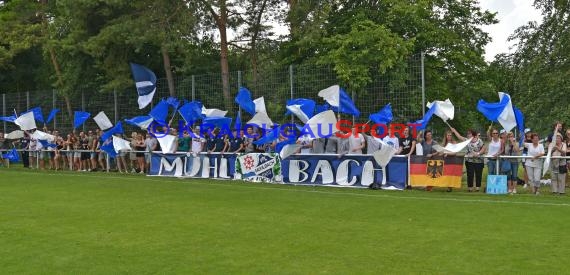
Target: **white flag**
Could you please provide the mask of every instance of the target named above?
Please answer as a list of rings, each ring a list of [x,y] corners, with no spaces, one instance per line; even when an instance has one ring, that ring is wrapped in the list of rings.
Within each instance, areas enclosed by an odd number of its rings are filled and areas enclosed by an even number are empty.
[[[337,120],[335,115],[332,110],[327,110],[316,115],[309,119],[305,125],[305,128],[310,128],[311,132],[314,136],[311,136],[311,138],[318,138],[334,134],[337,131],[336,126]],[[332,127],[332,133],[329,131]]]
[[[253,101],[254,105],[255,103],[255,111],[256,113],[259,112],[267,113],[264,100],[264,97],[261,97],[254,100]]]
[[[382,167],[382,171],[383,175],[381,184],[382,186],[386,185],[387,176],[386,169],[387,165],[396,153],[396,149],[392,146],[388,144],[381,140],[377,140],[380,144],[380,149],[372,154],[377,163]]]
[[[121,138],[114,136],[112,136],[113,140],[113,145],[115,152],[119,153],[120,150],[132,150],[131,145],[130,147],[130,142]]]
[[[266,113],[261,112],[257,112],[253,117],[252,119],[247,122],[247,124],[251,124],[256,125],[261,128],[264,124],[265,125],[269,127],[273,126],[273,123]]]
[[[16,130],[6,134],[4,134],[5,138],[10,140],[19,139],[24,137],[24,131],[20,130]]]
[[[202,114],[203,114],[207,117],[225,117],[228,111],[224,111],[217,109],[206,109],[203,105],[202,110]]]
[[[166,136],[158,138],[157,138],[159,143],[161,147],[162,152],[166,154],[167,153],[175,153],[175,147],[176,137],[171,135],[166,135]]]
[[[296,104],[294,105],[287,105],[286,108],[288,110],[299,118],[303,123],[307,123],[307,122],[309,119],[307,115],[308,114],[305,114],[301,108],[301,105]]]
[[[288,144],[284,146],[279,154],[280,154],[281,159],[285,159],[289,156],[294,154],[298,151],[301,146],[300,144]]]
[[[55,136],[52,135],[41,131],[40,130],[36,130],[31,136],[33,138],[39,140],[44,140],[50,142],[50,143],[54,141],[55,140]]]
[[[319,90],[318,96],[322,97],[326,101],[332,106],[339,107],[340,103],[340,86],[338,85],[334,85],[332,86],[327,88],[320,91]]]
[[[29,112],[25,114],[24,114],[17,118],[14,122],[16,125],[20,126],[21,130],[28,131],[26,130],[31,130],[37,128],[36,125],[33,112]]]
[[[517,125],[513,107],[511,99],[509,95],[505,93],[501,92],[499,92],[500,101],[502,101],[503,97],[508,97],[508,103],[501,113],[498,118],[498,121],[507,132],[508,132],[512,129]]]
[[[113,127],[113,125],[112,123],[103,111],[101,111],[94,117],[93,118],[96,123],[101,130],[103,130],[103,131]]]
[[[440,101],[428,102],[426,106],[429,108],[431,108],[433,104],[437,104],[434,114],[439,117],[443,120],[445,121],[449,120],[453,120],[454,116],[454,107],[450,100],[446,99],[445,101]]]
[[[542,176],[544,176],[548,170],[549,171],[550,171],[550,167],[551,159],[553,149],[555,142],[556,136],[554,133],[553,137],[553,141],[549,144],[546,158],[543,163]]]
[[[457,153],[464,149],[472,140],[472,138],[469,139],[460,143],[455,144],[449,143],[445,146],[444,150],[448,152]]]

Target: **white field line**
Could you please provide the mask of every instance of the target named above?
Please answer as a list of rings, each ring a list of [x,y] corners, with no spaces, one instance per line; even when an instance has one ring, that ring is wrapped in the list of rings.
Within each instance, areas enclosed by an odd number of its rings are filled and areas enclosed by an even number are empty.
[[[535,205],[548,206],[562,206],[569,207],[570,203],[535,202],[521,201],[497,200],[477,199],[455,198],[429,197],[405,196],[396,195],[398,192],[383,191],[382,194],[369,194],[346,192],[333,192],[321,190],[289,189],[270,187],[257,186],[250,184],[223,185],[199,182],[189,181],[189,183],[218,188],[227,188],[231,187],[246,188],[261,190],[288,191],[290,192],[313,193],[342,196],[367,197],[371,197],[395,199],[420,200],[433,201],[446,201],[468,203],[480,203],[503,204]],[[89,174],[76,174],[54,173],[42,173],[38,175],[55,176],[86,177],[92,178],[113,179],[141,181],[170,182],[174,182],[178,183],[186,179],[192,179],[188,178],[156,177],[131,177],[109,176],[105,176]],[[34,172],[17,171],[20,173],[26,173],[39,174]],[[281,186],[300,186],[298,185],[285,185],[281,184]],[[308,187],[314,187],[311,185],[301,185]],[[523,194],[518,194],[517,196],[526,196]],[[528,196],[535,196],[529,194]],[[390,192],[390,195],[386,194]]]

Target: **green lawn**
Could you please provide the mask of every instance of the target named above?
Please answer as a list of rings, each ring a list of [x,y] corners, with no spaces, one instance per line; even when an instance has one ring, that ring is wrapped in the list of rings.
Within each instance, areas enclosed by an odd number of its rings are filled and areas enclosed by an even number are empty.
[[[162,178],[99,173],[42,172],[2,167],[0,171],[0,274],[109,274],[120,273],[143,274],[236,274],[260,274],[371,273],[377,274],[442,273],[450,274],[467,273],[531,273],[544,274],[567,273],[570,268],[570,198],[545,195],[520,194],[513,196],[493,196],[480,193],[453,192],[393,191],[259,184],[225,181]]]

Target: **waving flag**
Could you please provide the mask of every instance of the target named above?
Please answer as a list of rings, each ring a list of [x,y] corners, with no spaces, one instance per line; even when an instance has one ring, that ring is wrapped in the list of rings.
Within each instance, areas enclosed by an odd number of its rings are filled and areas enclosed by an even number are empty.
[[[273,125],[273,123],[266,113],[259,112],[255,114],[252,119],[247,122],[247,124],[252,124],[256,125],[260,127],[263,125],[269,126],[269,127]]]
[[[0,121],[5,121],[14,123],[17,118],[14,114],[13,116],[6,116],[0,117]]]
[[[437,107],[434,114],[439,117],[443,120],[445,121],[449,120],[453,120],[454,116],[454,107],[450,100],[446,99],[445,101],[440,101],[428,102],[426,106],[431,109],[432,105],[437,105]]]
[[[30,112],[33,113],[34,119],[39,122],[42,123],[44,123],[44,120],[42,112],[41,107],[35,107],[23,113],[22,115]]]
[[[60,110],[56,108],[56,109],[51,110],[50,114],[48,116],[47,121],[46,119],[45,123],[49,123],[54,119],[56,115]]]
[[[326,101],[324,104],[320,105],[315,105],[315,112],[316,114],[321,113],[325,111],[330,110],[331,108],[330,103],[329,105]]]
[[[132,150],[131,145],[130,147],[130,142],[121,138],[114,136],[112,136],[112,145],[116,153],[119,153],[120,150]]]
[[[250,91],[246,88],[244,87],[240,87],[237,96],[236,94],[235,102],[244,110],[252,115],[255,115],[256,111],[256,106],[252,99]]]
[[[131,125],[136,126],[142,129],[147,129],[154,119],[150,116],[138,116],[131,119],[125,119],[125,122]]]
[[[51,142],[55,140],[55,136],[52,135],[41,131],[40,130],[36,130],[31,136],[33,138],[39,140],[44,140],[49,141]]]
[[[496,122],[498,121],[506,131],[509,131],[517,125],[516,119],[513,107],[510,96],[507,94],[499,91],[500,102],[496,103],[488,103],[482,99],[478,102],[477,106],[477,110],[483,114],[486,118],[492,121]]]
[[[20,126],[21,130],[28,131],[26,130],[31,130],[37,128],[35,122],[34,115],[32,112],[28,112],[18,117],[14,122],[16,125]]]
[[[75,129],[82,125],[91,115],[90,113],[82,111],[75,111],[74,116],[74,129]]]
[[[115,126],[102,134],[101,139],[101,140],[105,141],[112,137],[115,134],[122,134],[123,132],[122,123],[120,122],[118,122]]]
[[[7,134],[4,135],[5,139],[14,140],[19,139],[24,137],[24,131],[20,130],[15,130]]]
[[[370,114],[369,119],[375,123],[376,124],[382,124],[386,125],[390,123],[393,119],[392,109],[390,103],[389,103],[383,107],[379,112]]]
[[[261,145],[269,143],[271,143],[277,139],[279,138],[280,128],[281,127],[275,127],[270,131],[266,131],[265,135],[255,141],[253,141],[253,144],[257,145]]]
[[[112,140],[114,139],[108,139],[101,145],[100,149],[107,153],[109,156],[114,158],[117,156],[117,152],[115,151],[114,146]]]
[[[360,111],[356,107],[350,96],[348,96],[344,90],[337,85],[335,85],[320,91],[317,95],[323,98],[331,105],[333,110],[342,113],[353,115],[357,117],[360,115]]]
[[[203,119],[203,125],[208,124],[213,125],[216,127],[229,129],[231,125],[232,119],[233,118],[223,117],[208,117]]]
[[[287,100],[287,104],[286,106],[287,112],[284,114],[287,115],[293,114],[298,118],[304,123],[305,123],[314,115],[316,102],[314,100],[302,98],[298,98],[294,99]]]
[[[156,90],[156,84],[157,80],[156,76],[152,71],[145,67],[134,63],[130,63],[130,65],[133,76],[135,82],[138,95],[138,99],[139,109],[145,108],[152,100]]]
[[[167,103],[176,110],[177,110],[180,105],[180,101],[177,98],[173,97],[168,97],[166,100]]]
[[[332,110],[330,110],[317,114],[307,121],[302,131],[307,133],[307,134],[311,135],[311,138],[317,138],[324,137],[322,135],[331,135],[334,133],[337,121],[335,114]],[[329,133],[332,128],[333,133]]]
[[[178,111],[187,124],[193,123],[195,121],[202,118],[202,104],[198,101],[191,101],[193,102],[189,102],[185,103],[182,107],[180,107]]]
[[[7,153],[2,155],[2,158],[7,159],[12,162],[18,162],[20,160],[19,155],[16,149],[15,148],[13,149]]]
[[[101,111],[93,118],[96,123],[101,130],[106,130],[112,127],[113,127],[113,125],[109,119],[104,112],[105,111]]]
[[[169,109],[169,105],[170,106],[166,100],[162,100],[150,111],[149,115],[155,120],[166,123],[168,114]]]
[[[261,97],[254,100],[253,101],[253,102],[255,106],[255,112],[260,112],[267,113],[265,105],[264,97]]]
[[[421,130],[425,130],[427,127],[427,125],[431,119],[431,118],[434,114],[437,108],[437,104],[433,104],[424,115],[423,118],[415,122],[415,124],[419,124],[416,128],[416,130],[420,131]]]
[[[513,108],[518,129],[520,135],[519,146],[523,146],[522,145],[524,141],[524,131],[525,129],[524,116],[521,110],[513,106]]]
[[[169,153],[175,153],[176,137],[175,137],[171,135],[165,135],[165,136],[157,138],[158,141],[160,145],[161,149],[164,154]]]
[[[217,109],[206,109],[205,106],[202,106],[202,114],[206,116],[207,117],[225,117],[228,111],[224,111]]]
[[[234,126],[234,129],[239,130],[242,128],[242,124],[241,117],[240,113],[238,111],[236,118]]]
[[[449,143],[444,147],[444,151],[449,152],[456,153],[460,152],[464,148],[471,142],[472,138],[469,139],[464,141],[460,143],[455,144]]]
[[[288,139],[281,141],[276,144],[275,149],[276,153],[279,153],[281,159],[285,159],[289,156],[296,153],[301,147],[301,145],[300,144],[296,144],[296,140],[293,138],[288,138]]]
[[[47,140],[38,140],[43,147],[44,148],[55,148],[58,146],[56,145],[57,144],[51,143]]]

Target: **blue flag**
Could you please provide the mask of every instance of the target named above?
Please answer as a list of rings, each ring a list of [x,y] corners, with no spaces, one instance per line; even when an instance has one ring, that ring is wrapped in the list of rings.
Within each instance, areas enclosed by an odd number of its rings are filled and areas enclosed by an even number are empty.
[[[193,102],[188,102],[178,109],[179,114],[180,114],[187,124],[193,123],[197,120],[202,119],[203,115],[202,114],[202,103],[198,101],[191,101]]]
[[[50,143],[46,140],[38,140],[42,145],[45,148],[56,148],[57,146],[56,144]]]
[[[74,118],[74,129],[78,128],[80,126],[90,117],[90,113],[82,111],[75,111]]]
[[[271,143],[275,140],[279,138],[280,128],[278,125],[274,125],[276,126],[270,131],[266,131],[264,136],[257,140],[253,142],[253,144],[258,145],[266,144],[267,143]]]
[[[499,92],[500,102],[494,103],[488,103],[482,99],[478,101],[477,106],[477,110],[480,112],[489,120],[500,123],[506,131],[509,131],[517,125],[516,117],[515,116],[512,101],[511,103],[511,98],[508,94],[503,92]]]
[[[203,125],[213,125],[216,127],[223,128],[229,130],[231,125],[232,119],[233,118],[221,117],[207,117],[203,119]]]
[[[166,100],[162,100],[150,111],[149,115],[155,120],[166,123],[169,109],[169,105],[170,106]]]
[[[168,97],[166,100],[168,104],[174,108],[176,111],[180,105],[180,101],[177,98],[173,97]]]
[[[331,109],[330,103],[329,105],[326,101],[324,104],[320,105],[316,105],[315,108],[315,113],[317,114]]]
[[[287,100],[286,108],[287,110],[286,115],[294,114],[295,115],[304,122],[305,122],[313,116],[315,112],[315,108],[316,104],[314,100],[302,98],[295,99],[291,99]]]
[[[423,118],[415,122],[417,124],[421,124],[416,127],[417,128],[415,129],[419,131],[424,130],[427,128],[427,125],[431,119],[436,109],[437,105],[438,104],[433,104],[431,108],[424,114]]]
[[[112,137],[112,135],[117,134],[122,134],[123,132],[122,123],[119,121],[116,125],[102,134],[101,139],[105,141]]]
[[[16,116],[14,115],[12,116],[8,116],[0,117],[0,121],[5,121],[14,123],[15,119],[16,121]]]
[[[156,90],[156,85],[157,79],[155,74],[149,69],[143,66],[134,63],[130,63],[130,65],[133,76],[136,86],[138,98],[139,109],[142,109],[151,103]]]
[[[139,116],[129,119],[125,119],[125,122],[128,124],[139,127],[140,128],[146,129],[152,123],[153,119],[151,116]]]
[[[12,162],[18,162],[20,160],[19,155],[16,149],[15,148],[5,154],[2,155],[2,158],[7,159]]]
[[[390,123],[393,119],[392,109],[390,103],[389,103],[383,107],[380,111],[376,113],[370,114],[369,119],[372,121],[377,124],[382,124],[386,125]]]
[[[56,108],[56,109],[51,110],[51,111],[46,121],[45,122],[45,123],[49,123],[54,119],[56,115],[60,110]]]
[[[525,127],[524,122],[524,116],[521,110],[513,106],[515,116],[517,125],[517,128],[521,136],[519,141],[519,145],[522,146],[522,144],[524,141],[524,131]]]
[[[339,90],[339,106],[332,106],[331,108],[333,111],[351,115],[355,115],[353,116],[358,117],[360,116],[360,112],[357,108],[352,100],[352,99],[341,87]]]
[[[252,99],[250,91],[246,88],[242,87],[240,87],[237,95],[235,99],[235,102],[244,110],[252,115],[255,115],[255,105]]]
[[[112,139],[108,139],[101,145],[100,149],[107,153],[109,156],[114,158],[118,155],[117,154],[115,151],[113,144]]]
[[[242,123],[240,114],[238,111],[236,118],[234,126],[234,129],[239,130],[242,128]]]
[[[275,151],[276,153],[280,153],[282,151],[283,147],[290,144],[294,144],[296,143],[296,139],[291,137],[277,143],[275,147]]]

